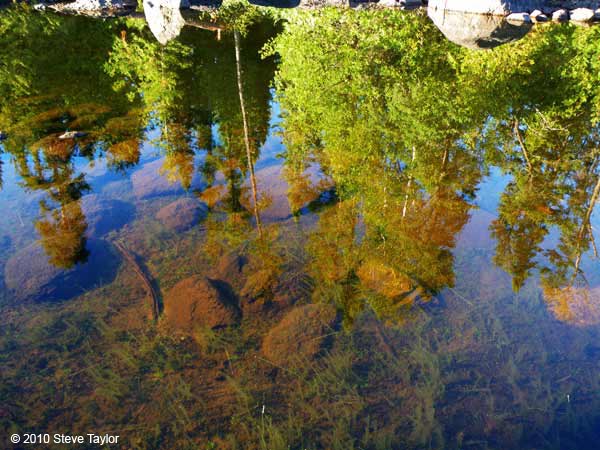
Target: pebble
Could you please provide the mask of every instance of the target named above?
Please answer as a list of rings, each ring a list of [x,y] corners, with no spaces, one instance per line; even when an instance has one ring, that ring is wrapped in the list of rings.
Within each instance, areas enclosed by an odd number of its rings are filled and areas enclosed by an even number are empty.
[[[59,139],[65,140],[66,139],[71,139],[80,138],[86,136],[86,133],[77,131],[68,131],[59,136]]]

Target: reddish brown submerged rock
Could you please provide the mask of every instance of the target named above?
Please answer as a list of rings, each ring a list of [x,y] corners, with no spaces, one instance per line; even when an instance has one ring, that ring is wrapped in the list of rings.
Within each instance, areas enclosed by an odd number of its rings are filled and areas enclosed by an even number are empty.
[[[187,230],[197,223],[206,216],[208,209],[206,205],[190,197],[186,197],[177,200],[160,209],[155,217],[166,227],[173,231],[180,232]]]
[[[178,282],[164,297],[164,315],[168,324],[181,331],[190,332],[199,327],[220,328],[238,324],[241,318],[241,313],[234,296],[223,284],[200,275],[195,275]]]
[[[236,253],[229,253],[222,256],[217,262],[211,271],[209,275],[211,279],[219,280],[225,283],[228,283],[235,292],[239,292],[245,284],[245,277],[243,273],[244,266],[248,263],[247,258]]]
[[[294,308],[284,317],[279,324],[272,328],[263,341],[262,350],[264,355],[275,364],[282,365],[288,365],[295,362],[300,363],[304,360],[309,360],[317,356],[321,351],[336,321],[336,311],[333,306],[321,304],[311,304]]]

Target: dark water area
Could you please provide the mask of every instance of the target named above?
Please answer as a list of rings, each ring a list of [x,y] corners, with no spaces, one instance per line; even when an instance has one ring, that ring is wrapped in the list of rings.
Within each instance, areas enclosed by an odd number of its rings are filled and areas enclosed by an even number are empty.
[[[3,448],[263,449],[594,449],[600,438],[600,273],[596,243],[600,222],[596,206],[600,192],[600,27],[537,26],[519,40],[483,52],[452,43],[423,12],[348,10],[280,11],[233,5],[200,18],[162,46],[142,19],[134,17],[107,20],[36,13],[24,6],[0,11],[0,438]],[[110,444],[56,444],[54,434],[83,435],[90,433],[120,437]],[[50,434],[50,443],[11,443],[11,435]]]

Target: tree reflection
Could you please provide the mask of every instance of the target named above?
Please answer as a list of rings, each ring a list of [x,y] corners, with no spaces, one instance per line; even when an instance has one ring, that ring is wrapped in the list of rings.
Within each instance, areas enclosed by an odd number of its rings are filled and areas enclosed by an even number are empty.
[[[466,170],[464,158],[455,160],[446,160],[443,180],[437,184],[430,183],[429,192],[403,171],[393,171],[375,166],[368,171],[378,180],[377,186],[354,184],[353,189],[362,191],[360,196],[353,196],[320,215],[318,231],[311,236],[309,252],[313,256],[310,272],[315,282],[315,297],[321,300],[334,301],[345,309],[349,319],[355,318],[367,303],[383,318],[402,321],[401,310],[408,310],[417,298],[426,301],[446,287],[454,286],[453,256],[452,251],[456,244],[455,237],[467,222],[472,207],[468,197],[453,191],[452,184],[458,184],[460,170]],[[467,191],[474,187],[462,186]]]
[[[291,166],[314,155],[325,166],[344,202],[355,206],[355,218],[365,229],[358,234],[347,228],[350,245],[336,251],[355,256],[350,264],[339,260],[339,270],[326,277],[314,270],[318,285],[329,279],[344,286],[365,284],[357,274],[371,273],[372,286],[376,276],[397,280],[407,276],[405,287],[418,285],[430,295],[454,283],[452,252],[454,237],[467,221],[477,186],[490,167],[497,166],[512,178],[499,200],[498,217],[489,229],[497,243],[494,261],[513,277],[513,288],[518,291],[529,277],[541,271],[544,285],[569,284],[580,272],[583,255],[595,246],[589,220],[597,199],[597,87],[587,83],[597,65],[598,50],[593,43],[599,30],[563,26],[534,31],[530,37],[512,46],[499,47],[492,52],[469,52],[444,40],[425,19],[394,12],[353,14],[337,10],[295,15],[272,47],[282,57],[277,79],[281,104],[286,112],[284,131],[288,161]],[[549,249],[550,231],[559,230],[558,245]],[[372,263],[359,257],[364,246],[366,255],[377,255]],[[328,241],[325,228],[321,228],[315,239]],[[321,219],[335,230],[335,220],[324,215]],[[516,61],[532,61],[527,68]],[[348,227],[354,222],[344,215]],[[364,261],[370,270],[359,268]],[[570,42],[565,48],[556,42]]]
[[[84,235],[87,228],[86,218],[82,211],[79,200],[57,209],[48,212],[48,217],[36,222],[35,226],[41,237],[41,244],[49,258],[49,262],[58,267],[67,269],[73,267],[75,264],[85,262],[87,259],[88,253],[86,249],[86,239]]]
[[[52,265],[67,269],[87,260],[86,239],[87,221],[81,205],[81,197],[90,190],[84,171],[80,167],[81,161],[91,161],[105,154],[110,155],[110,165],[123,168],[136,163],[139,158],[138,142],[141,134],[138,117],[123,98],[111,89],[111,80],[103,71],[104,58],[112,44],[115,24],[80,18],[72,18],[32,13],[27,6],[18,6],[0,14],[0,27],[3,31],[1,50],[4,60],[12,63],[2,66],[3,75],[0,79],[0,127],[10,138],[3,142],[6,152],[11,154],[22,185],[29,191],[39,191],[45,194],[40,201],[40,216],[35,222],[35,228],[39,234],[41,244]]]
[[[6,142],[6,151],[16,156],[16,167],[28,188],[48,192],[49,200],[41,204],[41,218],[37,228],[53,262],[66,266],[85,256],[85,216],[74,205],[88,187],[83,174],[77,174],[77,159],[84,157],[90,160],[105,157],[110,169],[122,171],[139,163],[141,143],[147,131],[158,130],[158,136],[154,143],[166,154],[161,172],[170,182],[178,182],[186,189],[191,188],[193,178],[198,168],[199,150],[206,150],[208,154],[200,168],[210,186],[214,187],[216,170],[221,169],[227,178],[228,192],[223,194],[232,211],[243,211],[245,202],[243,182],[249,167],[259,156],[259,149],[266,138],[269,125],[269,84],[274,68],[272,60],[261,61],[257,52],[273,32],[272,24],[254,10],[241,21],[240,14],[232,14],[227,20],[253,32],[253,39],[242,38],[245,51],[239,52],[238,64],[243,68],[243,79],[238,80],[234,34],[226,31],[218,42],[212,33],[186,30],[180,40],[161,47],[137,19],[120,19],[109,22],[32,14],[24,7],[15,9],[0,18],[1,26],[5,29],[3,53],[18,52],[23,69],[20,75],[12,65],[1,68],[10,71],[0,86],[7,95],[0,102],[0,128],[12,138]],[[244,92],[246,122],[242,117],[239,100],[240,85]],[[79,136],[76,140],[59,138],[66,131],[74,131]],[[82,45],[89,50],[89,57],[82,63],[79,49]],[[216,123],[220,132],[213,138],[212,128]],[[248,139],[244,139],[244,124],[248,129]],[[17,48],[18,42],[25,42],[25,48]],[[12,26],[13,22],[23,23],[23,27]],[[253,157],[249,161],[246,157],[247,149]]]
[[[252,31],[249,27],[255,19],[247,17],[253,11],[245,10],[224,20],[233,28],[234,81],[237,92],[237,105],[229,103],[235,98],[223,97],[215,106],[215,113],[218,118],[220,145],[211,146],[203,166],[203,172],[210,174],[209,179],[214,182],[214,171],[220,169],[225,179],[225,186],[211,184],[200,196],[214,207],[213,215],[209,221],[206,247],[209,254],[214,258],[230,253],[244,254],[249,258],[245,267],[246,281],[240,293],[251,302],[260,298],[268,302],[273,296],[283,262],[278,253],[278,231],[277,226],[263,227],[260,212],[259,194],[255,177],[254,164],[260,156],[260,148],[267,137],[270,99],[268,84],[272,74],[272,66],[257,61],[258,48],[253,48],[252,40],[246,40],[249,50],[242,47],[242,38]],[[248,210],[252,210],[258,236],[252,236]],[[248,190],[243,184],[247,174],[249,176],[252,201],[247,198]],[[232,37],[226,34],[220,41],[229,41]],[[217,215],[219,211],[226,212],[225,218]],[[231,59],[230,53],[224,58]],[[262,66],[266,68],[257,71]]]
[[[414,306],[443,299],[443,291],[457,283],[455,271],[457,238],[472,214],[478,187],[490,167],[497,167],[509,178],[490,232],[496,239],[495,262],[511,275],[516,291],[539,272],[545,297],[559,318],[587,324],[600,322],[599,313],[581,306],[598,302],[598,290],[585,265],[595,247],[591,218],[600,193],[597,126],[597,30],[546,27],[514,46],[475,55],[447,43],[421,15],[409,16],[393,11],[355,13],[331,9],[290,14],[287,30],[270,45],[279,58],[278,95],[284,109],[285,177],[289,185],[288,200],[297,220],[257,225],[268,194],[257,183],[247,183],[269,131],[270,82],[275,63],[257,56],[273,27],[235,14],[217,41],[213,34],[184,31],[179,40],[161,48],[134,18],[100,25],[99,43],[80,40],[110,59],[94,58],[73,89],[59,78],[44,78],[42,65],[27,59],[24,81],[2,88],[0,128],[11,131],[5,146],[27,189],[44,193],[36,228],[53,264],[67,268],[86,258],[86,219],[82,211],[82,196],[90,189],[81,165],[104,157],[111,169],[121,171],[137,165],[146,132],[153,134],[164,158],[164,176],[190,190],[198,170],[208,186],[196,194],[210,206],[206,222],[176,243],[203,242],[186,253],[157,250],[162,272],[175,260],[177,270],[218,269],[217,259],[234,254],[241,305],[282,300],[266,314],[248,314],[238,328],[208,331],[205,348],[153,327],[145,332],[118,330],[121,322],[129,324],[130,292],[119,283],[108,285],[84,316],[50,321],[21,348],[35,349],[20,365],[7,358],[15,390],[38,354],[47,359],[31,377],[45,392],[9,409],[8,422],[12,427],[15,410],[32,426],[55,403],[53,384],[64,383],[67,400],[79,395],[84,405],[80,423],[140,423],[134,444],[149,447],[230,443],[239,447],[311,447],[459,448],[484,442],[510,449],[544,445],[547,436],[569,431],[574,447],[597,431],[596,381],[594,364],[573,372],[574,354],[589,344],[587,335],[547,323],[543,312],[511,302],[512,296],[492,293],[486,302],[449,302],[443,314],[424,314]],[[331,324],[332,345],[288,368],[265,360],[260,344],[295,301],[334,302],[352,333],[341,333]],[[299,216],[325,189],[332,196],[308,217]],[[87,28],[70,29],[72,46]],[[81,138],[60,139],[64,131],[81,131]],[[573,385],[577,390],[577,413],[568,397]],[[308,322],[301,316],[294,324],[302,335]],[[99,314],[112,321],[93,330]],[[2,344],[14,355],[13,335]],[[310,171],[317,167],[325,174],[323,183]],[[47,24],[45,34],[62,33]],[[585,354],[597,355],[597,348],[590,345]],[[88,369],[79,367],[86,356]]]
[[[353,15],[338,11],[315,12],[318,27],[299,18],[293,21],[274,44],[282,59],[277,81],[284,110],[284,136],[289,167],[301,166],[312,158],[316,159],[335,183],[342,202],[320,215],[318,228],[310,239],[309,252],[312,256],[309,271],[314,280],[316,298],[322,301],[335,301],[346,313],[346,320],[351,321],[368,305],[384,318],[399,322],[416,300],[426,301],[454,282],[452,249],[455,245],[455,237],[468,220],[476,187],[484,172],[483,159],[477,146],[464,138],[474,120],[465,116],[461,98],[450,94],[458,91],[447,56],[452,49],[433,32],[424,49],[410,46],[408,36],[427,32],[432,25],[420,16],[410,17],[400,14],[377,14]],[[391,32],[386,36],[375,34],[371,40],[360,39],[371,27],[383,27]],[[337,52],[333,60],[328,50]],[[431,59],[422,60],[423,51]]]
[[[590,219],[600,191],[598,180],[598,160],[597,127],[591,122],[581,121],[579,117],[567,127],[558,124],[569,124],[568,119],[558,115],[554,128],[545,121],[529,121],[527,128],[521,131],[515,124],[516,142],[508,141],[507,147],[512,144],[516,150],[505,149],[504,168],[513,178],[501,198],[498,218],[492,225],[492,234],[498,240],[496,262],[513,276],[513,288],[518,291],[537,268],[541,271],[544,284],[549,286],[572,285],[576,277],[581,275],[580,266],[583,255],[595,246]],[[558,243],[549,247],[543,244],[552,229],[558,233]],[[581,115],[587,112],[583,109]]]
[[[23,180],[22,184],[28,189],[45,191],[49,198],[40,201],[41,218],[35,222],[35,227],[40,235],[40,242],[49,257],[49,262],[57,267],[69,268],[80,262],[85,262],[87,257],[85,232],[87,228],[86,218],[81,209],[80,200],[83,194],[90,189],[82,173],[76,176],[71,157],[75,145],[71,142],[67,143],[54,141],[54,145],[43,147],[32,155],[33,162],[29,164],[24,153],[18,160],[19,174]],[[60,153],[55,152],[59,147]]]
[[[213,33],[184,29],[179,39],[163,46],[156,42],[150,33],[133,20],[126,23],[122,32],[122,39],[114,40],[106,70],[115,79],[114,90],[131,99],[137,99],[143,103],[143,114],[160,133],[155,142],[165,153],[164,174],[172,182],[180,182],[186,189],[190,187],[195,169],[195,157],[201,149],[209,153],[200,170],[207,178],[209,185],[215,180],[211,179],[218,157],[215,153],[228,154],[226,160],[245,149],[244,122],[248,123],[248,145],[255,161],[258,157],[258,149],[267,136],[269,113],[269,84],[274,68],[271,60],[260,61],[259,49],[273,32],[272,25],[253,8],[243,8],[239,11],[224,10],[219,13],[223,31],[218,41]],[[246,51],[240,53],[241,61],[236,61],[235,30],[240,27],[252,34],[252,39],[243,38]],[[246,121],[244,121],[239,101],[238,66],[243,67],[243,80],[240,80],[245,96]],[[224,152],[220,149],[215,150],[211,127],[214,123],[219,125],[219,147],[228,148]],[[244,172],[249,169],[246,163],[239,167]]]

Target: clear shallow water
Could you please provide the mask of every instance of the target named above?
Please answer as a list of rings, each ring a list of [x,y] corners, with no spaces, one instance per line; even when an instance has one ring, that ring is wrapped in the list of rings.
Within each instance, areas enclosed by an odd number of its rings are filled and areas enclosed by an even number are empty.
[[[600,225],[595,206],[598,194],[597,98],[594,77],[597,31],[566,26],[542,28],[516,43],[483,53],[462,49],[446,41],[423,16],[389,12],[304,12],[273,25],[271,16],[244,9],[236,13],[219,40],[214,32],[185,28],[179,38],[162,48],[136,19],[108,21],[2,12],[4,22],[20,20],[22,26],[5,35],[3,51],[17,64],[3,75],[0,129],[8,136],[2,144],[2,188],[0,192],[1,422],[3,439],[13,433],[118,433],[121,448],[469,448],[485,449],[594,448],[599,429],[600,275],[593,237]],[[276,56],[263,59],[259,53],[273,37]],[[237,61],[232,23],[242,24]]]

